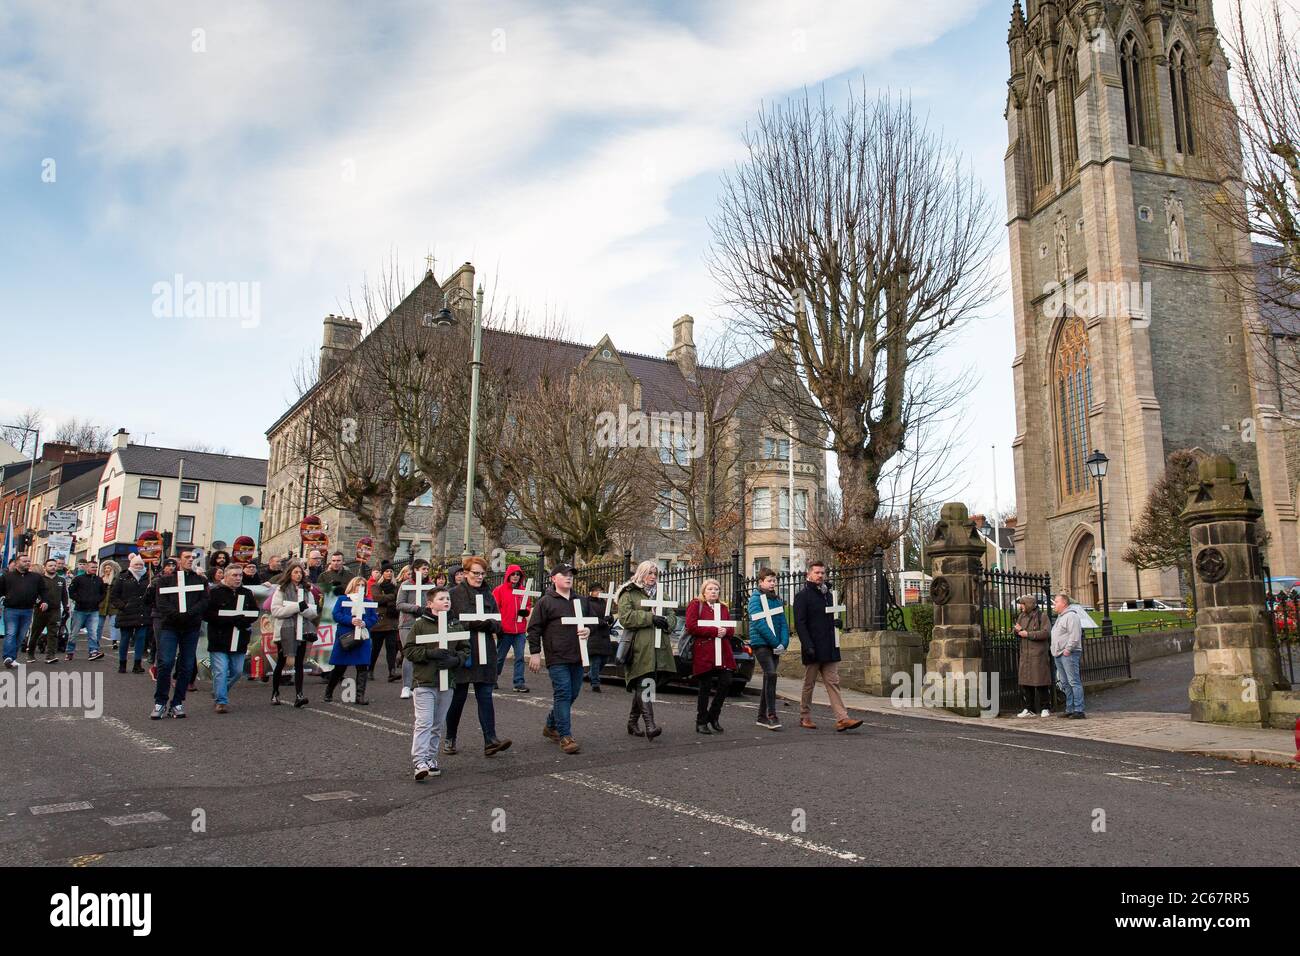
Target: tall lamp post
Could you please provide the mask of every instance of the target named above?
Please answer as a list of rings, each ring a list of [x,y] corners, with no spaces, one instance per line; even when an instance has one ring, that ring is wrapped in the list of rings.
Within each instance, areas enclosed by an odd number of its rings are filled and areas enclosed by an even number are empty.
[[[1101,560],[1102,600],[1103,605],[1102,636],[1109,636],[1114,632],[1109,610],[1108,571],[1108,556],[1106,548],[1103,489],[1102,484],[1107,472],[1108,458],[1099,450],[1095,450],[1085,462],[1089,473],[1096,481],[1098,493]]]
[[[39,439],[39,429],[20,425],[8,425],[7,428],[24,433],[24,444],[28,433],[34,434],[34,442],[31,456],[23,510],[23,532],[29,531],[30,498],[38,448],[40,444]]]

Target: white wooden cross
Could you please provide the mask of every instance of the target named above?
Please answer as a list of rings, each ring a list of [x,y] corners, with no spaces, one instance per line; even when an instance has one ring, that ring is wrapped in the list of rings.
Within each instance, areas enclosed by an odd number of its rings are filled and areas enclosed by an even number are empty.
[[[377,602],[364,600],[364,591],[359,591],[354,594],[347,594],[345,606],[352,610],[354,618],[364,619],[365,609],[378,609]],[[364,623],[356,627],[357,641],[369,639],[369,632]]]
[[[256,618],[260,615],[257,609],[244,609],[246,595],[241,593],[238,597],[237,606],[232,610],[218,610],[218,617],[249,617]],[[237,653],[240,636],[237,621],[236,626],[232,631],[232,637],[230,649],[230,653]]]
[[[296,625],[296,640],[300,645],[303,641],[304,621],[305,613],[301,612],[295,615]],[[310,589],[304,587],[299,593],[304,595],[310,607],[314,607],[315,603],[311,593]],[[297,653],[303,653],[301,647]]]
[[[641,608],[650,609],[652,614],[660,613],[664,610],[671,609],[676,610],[677,602],[669,597],[666,588],[661,590],[662,597],[655,599],[642,599]],[[656,626],[655,631],[655,648],[659,649],[661,645],[661,630]]]
[[[187,606],[186,591],[204,591],[204,585],[185,585],[185,572],[178,568],[177,573],[177,587],[159,587],[159,593],[174,593],[178,595],[178,609],[181,614],[187,613]]]
[[[584,668],[590,668],[590,662],[587,645],[588,635],[584,635],[580,632],[591,624],[599,624],[600,618],[596,617],[584,617],[580,598],[573,598],[574,617],[561,617],[561,623],[567,625],[575,625],[579,631],[578,635],[582,662]]]
[[[723,631],[728,629],[733,630],[738,626],[736,621],[718,619],[697,619],[697,627],[713,627],[716,632],[714,640],[714,667],[722,667],[722,643]],[[721,613],[717,609],[717,605],[710,605],[716,614]]]
[[[476,623],[486,622],[491,620],[500,621],[502,616],[498,613],[485,613],[484,595],[476,593],[476,612],[461,613],[458,618],[461,623],[467,622]],[[487,646],[486,642],[487,632],[482,630],[476,630],[479,654],[475,662],[480,665],[485,663],[487,659]]]
[[[472,637],[471,632],[459,631],[448,631],[447,626],[447,610],[437,611],[439,629],[438,633],[417,635],[414,643],[421,644],[437,643],[445,651],[451,641],[468,640]],[[439,686],[441,691],[449,690],[448,670],[444,668],[439,668]]]
[[[832,621],[834,629],[835,643],[836,648],[840,649],[840,634],[839,621],[833,616],[846,610],[845,606],[839,603],[838,594],[837,590],[832,590],[832,602],[826,609],[826,613],[832,615]]]
[[[609,581],[607,592],[597,592],[596,597],[605,599],[606,603],[605,608],[605,617],[611,616],[613,603],[616,597],[615,586],[615,581]]]
[[[416,604],[423,608],[424,604],[424,593],[435,589],[437,585],[424,583],[423,568],[421,567],[415,571],[415,584],[408,582],[403,584],[399,590],[403,591],[412,590],[416,592]]]
[[[760,602],[763,609],[761,612],[751,615],[751,621],[764,620],[775,637],[776,629],[771,622],[773,618],[784,615],[784,609],[783,605],[778,605],[774,607],[769,605],[767,594],[760,591]]]
[[[512,589],[512,593],[520,599],[518,611],[520,617],[526,617],[525,609],[528,602],[531,597],[540,597],[542,592],[531,590],[534,582],[533,578],[528,578],[522,589]]]

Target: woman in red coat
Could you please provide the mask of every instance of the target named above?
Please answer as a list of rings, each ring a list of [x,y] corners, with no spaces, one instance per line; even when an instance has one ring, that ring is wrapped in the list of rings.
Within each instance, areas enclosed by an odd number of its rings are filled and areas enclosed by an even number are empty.
[[[724,732],[719,722],[721,709],[731,686],[731,677],[736,668],[731,639],[735,632],[735,627],[721,627],[708,623],[715,621],[731,621],[727,604],[720,603],[720,583],[715,579],[705,579],[700,596],[690,602],[686,612],[686,633],[694,636],[692,672],[698,681],[697,715],[696,726],[697,732],[705,735]],[[713,693],[712,705],[708,703],[711,689]]]

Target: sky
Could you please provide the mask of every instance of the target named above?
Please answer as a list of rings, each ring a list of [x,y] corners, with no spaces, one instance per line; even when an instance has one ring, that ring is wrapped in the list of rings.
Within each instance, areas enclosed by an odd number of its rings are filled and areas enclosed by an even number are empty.
[[[621,350],[661,355],[670,345],[673,318],[694,314],[697,342],[726,332],[705,258],[720,176],[743,157],[741,134],[763,105],[821,87],[837,98],[852,84],[910,94],[915,108],[961,150],[1003,224],[1008,0],[854,0],[850,2],[548,3],[147,2],[53,3],[0,0],[0,273],[9,353],[0,390],[0,419],[39,406],[49,423],[74,416],[131,432],[133,440],[175,446],[202,442],[240,454],[266,457],[265,431],[293,400],[295,369],[320,346],[321,321],[392,257],[412,273],[432,253],[439,278],[466,260],[532,314],[561,313],[576,338],[594,343],[606,331]],[[1002,508],[1014,502],[1011,306],[1005,293],[964,333],[953,351],[981,374],[966,413],[966,499],[975,510],[992,508],[995,475]],[[185,309],[171,291],[194,281],[233,292],[215,315]],[[1007,276],[1006,233],[999,227],[997,270]]]

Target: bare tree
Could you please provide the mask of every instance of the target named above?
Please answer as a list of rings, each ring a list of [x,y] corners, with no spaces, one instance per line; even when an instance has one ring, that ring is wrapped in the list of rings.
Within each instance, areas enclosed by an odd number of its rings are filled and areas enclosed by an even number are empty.
[[[202,441],[197,441],[188,443],[182,446],[182,450],[190,451],[199,453],[219,455],[230,455],[232,454],[228,446],[220,445],[214,445],[208,442]]]
[[[990,303],[998,286],[991,267],[997,225],[988,196],[954,150],[902,101],[867,97],[864,90],[840,110],[807,98],[765,110],[745,136],[749,161],[724,178],[719,211],[712,221],[714,241],[709,264],[741,326],[766,348],[775,342],[798,372],[777,382],[799,430],[825,434],[838,458],[843,511],[835,537],[838,547],[860,552],[878,534],[874,527],[882,506],[880,480],[891,460],[906,448],[919,413],[910,377],[933,361],[956,329]],[[949,389],[948,401],[960,401],[958,390]]]
[[[1255,379],[1293,416],[1300,407],[1300,52],[1300,9],[1279,0],[1264,0],[1251,15],[1241,0],[1231,0],[1229,29],[1221,36],[1236,85],[1235,98],[1225,73],[1209,73],[1197,83],[1194,101],[1203,107],[1203,150],[1218,173],[1205,184],[1202,202],[1226,233],[1240,240],[1215,245],[1225,277],[1258,318],[1251,339],[1258,361],[1251,364]]]
[[[36,440],[38,431],[43,427],[43,421],[42,412],[37,408],[28,408],[22,414],[13,417],[12,421],[0,427],[0,438],[25,454],[31,455],[28,445]]]

